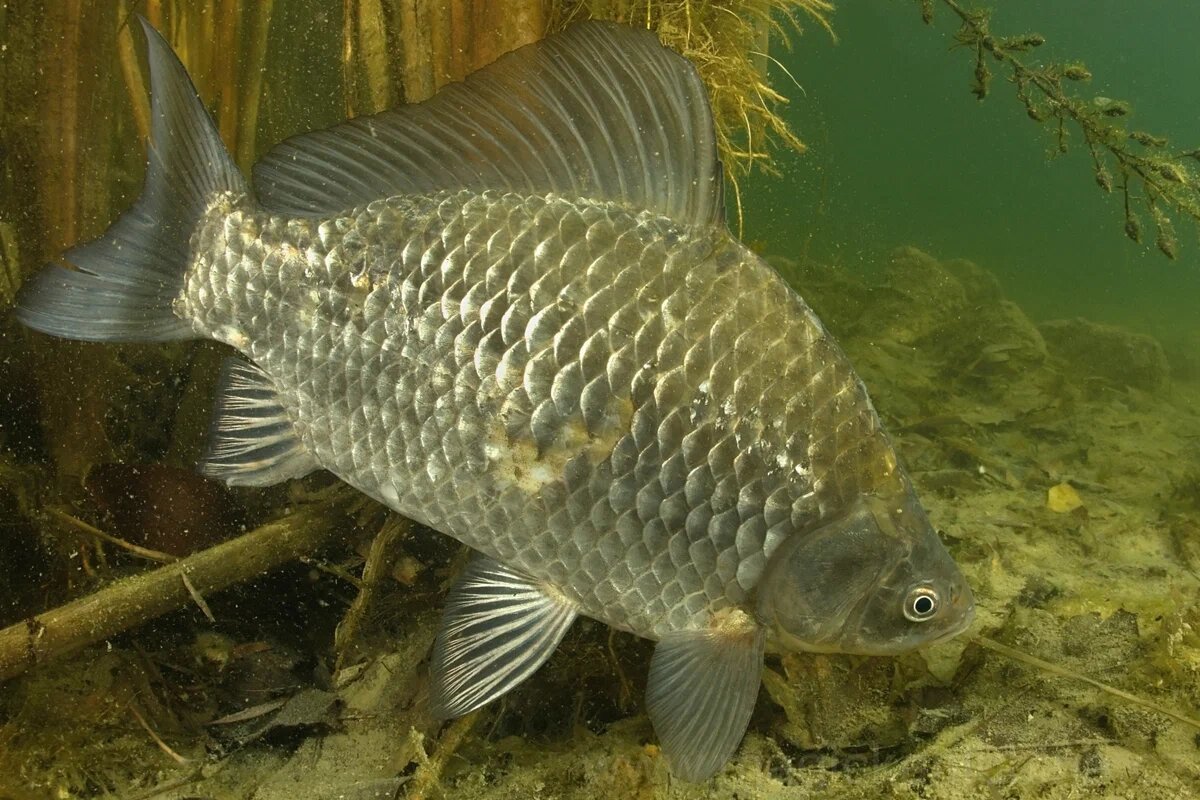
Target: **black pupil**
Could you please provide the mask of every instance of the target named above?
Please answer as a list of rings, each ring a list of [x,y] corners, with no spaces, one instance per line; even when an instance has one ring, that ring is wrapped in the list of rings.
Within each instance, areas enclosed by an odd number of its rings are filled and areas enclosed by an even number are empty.
[[[932,612],[934,606],[934,602],[932,598],[926,595],[923,595],[916,598],[913,603],[913,610],[918,615],[923,616]]]

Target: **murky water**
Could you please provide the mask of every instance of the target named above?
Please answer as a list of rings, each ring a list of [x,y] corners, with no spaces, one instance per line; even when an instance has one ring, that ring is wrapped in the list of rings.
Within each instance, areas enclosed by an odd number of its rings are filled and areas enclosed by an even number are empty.
[[[141,40],[127,28],[129,5],[75,1],[46,6],[18,0],[0,11],[0,527],[0,627],[0,740],[0,798],[550,797],[1060,797],[1195,796],[1200,786],[1194,719],[1200,714],[1200,247],[1187,214],[1175,214],[1176,260],[1161,256],[1144,185],[1130,184],[1144,244],[1127,239],[1118,165],[1099,153],[1117,188],[1101,192],[1087,145],[1068,119],[1067,153],[1057,156],[1056,120],[1030,121],[1001,60],[985,55],[992,82],[982,103],[970,94],[975,51],[954,44],[953,3],[935,0],[933,26],[922,25],[919,3],[847,4],[831,16],[839,43],[810,23],[790,53],[773,46],[772,85],[794,100],[782,113],[810,150],[775,154],[779,175],[743,177],[744,236],[793,283],[843,345],[864,379],[931,516],[977,593],[978,621],[966,637],[899,659],[771,655],[749,735],[729,769],[705,786],[672,781],[641,704],[651,644],[583,621],[539,674],[500,703],[447,726],[427,718],[427,656],[446,587],[463,556],[448,538],[404,523],[319,475],[272,489],[228,489],[196,477],[222,347],[210,344],[96,345],[57,342],[19,329],[7,313],[19,282],[70,244],[96,234],[138,194],[144,162]],[[196,2],[138,4],[178,48],[243,170],[281,138],[427,93],[565,15],[518,3],[499,22],[458,2],[281,0],[264,4]],[[1115,139],[1132,153],[1176,156],[1200,145],[1196,116],[1199,11],[1191,4],[1011,0],[990,18],[996,39],[1038,32],[1046,44],[1013,54],[1032,70],[1081,61],[1094,77],[1061,85],[1095,109],[1128,100],[1133,113],[1099,120],[1170,140],[1162,147]],[[179,578],[178,563],[222,542],[240,548]],[[990,639],[1055,664],[1060,674],[1016,661],[987,646]],[[1197,161],[1183,157],[1177,196],[1196,200]],[[1159,711],[1062,675],[1064,668],[1144,699]],[[131,599],[170,598],[161,615],[141,612]],[[167,576],[146,595],[135,581]],[[616,5],[643,20],[645,5]]]

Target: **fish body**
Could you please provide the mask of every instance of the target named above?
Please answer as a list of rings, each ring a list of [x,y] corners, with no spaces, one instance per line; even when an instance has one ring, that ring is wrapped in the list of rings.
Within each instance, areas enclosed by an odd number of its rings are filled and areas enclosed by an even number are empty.
[[[196,259],[176,310],[198,333],[237,346],[270,377],[306,449],[320,465],[378,500],[525,574],[553,584],[586,614],[645,637],[699,625],[714,611],[747,603],[773,550],[793,527],[812,527],[859,492],[904,492],[902,476],[859,381],[818,320],[774,272],[722,229],[688,230],[663,217],[605,202],[507,193],[465,191],[385,199],[329,219],[293,219],[216,203],[197,234]]]
[[[225,369],[205,471],[232,484],[265,485],[322,468],[406,516],[455,537],[480,553],[452,591],[433,657],[434,712],[454,717],[499,696],[536,671],[580,613],[656,641],[647,706],[674,769],[689,780],[707,778],[730,757],[749,721],[766,647],[889,654],[955,634],[971,620],[971,592],[929,525],[858,376],[816,316],[768,265],[732,237],[721,218],[720,174],[706,102],[693,69],[647,33],[593,22],[516,53],[428,103],[286,142],[258,168],[256,198],[229,161],[178,60],[148,25],[155,115],[151,161],[144,198],[102,238],[66,254],[77,269],[50,268],[26,291],[17,314],[29,325],[51,333],[91,339],[214,338],[241,352]]]

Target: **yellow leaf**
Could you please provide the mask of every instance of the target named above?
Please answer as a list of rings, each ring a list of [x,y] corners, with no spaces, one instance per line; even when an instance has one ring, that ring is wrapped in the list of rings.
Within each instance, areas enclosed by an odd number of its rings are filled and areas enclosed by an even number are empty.
[[[1069,483],[1061,483],[1049,488],[1047,495],[1047,509],[1057,513],[1067,513],[1083,507],[1083,501],[1075,489]]]

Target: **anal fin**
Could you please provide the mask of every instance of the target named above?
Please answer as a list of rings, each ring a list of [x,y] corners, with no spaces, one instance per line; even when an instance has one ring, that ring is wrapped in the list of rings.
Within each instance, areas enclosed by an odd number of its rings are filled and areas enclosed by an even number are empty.
[[[225,481],[228,485],[267,486],[305,475],[321,467],[301,442],[269,376],[256,366],[242,359],[230,358],[224,362],[210,434],[208,453],[200,465],[202,474]]]
[[[706,780],[719,771],[736,750],[746,731],[760,687],[765,637],[761,629],[743,613],[735,612],[721,624],[701,630],[670,633],[658,642],[652,656],[646,692],[647,711],[673,773],[684,780],[696,782]]]
[[[434,716],[445,719],[464,715],[501,696],[533,674],[552,654],[578,614],[571,604],[545,587],[489,558],[476,555],[451,591],[434,647],[431,670],[433,684],[431,704]]]

